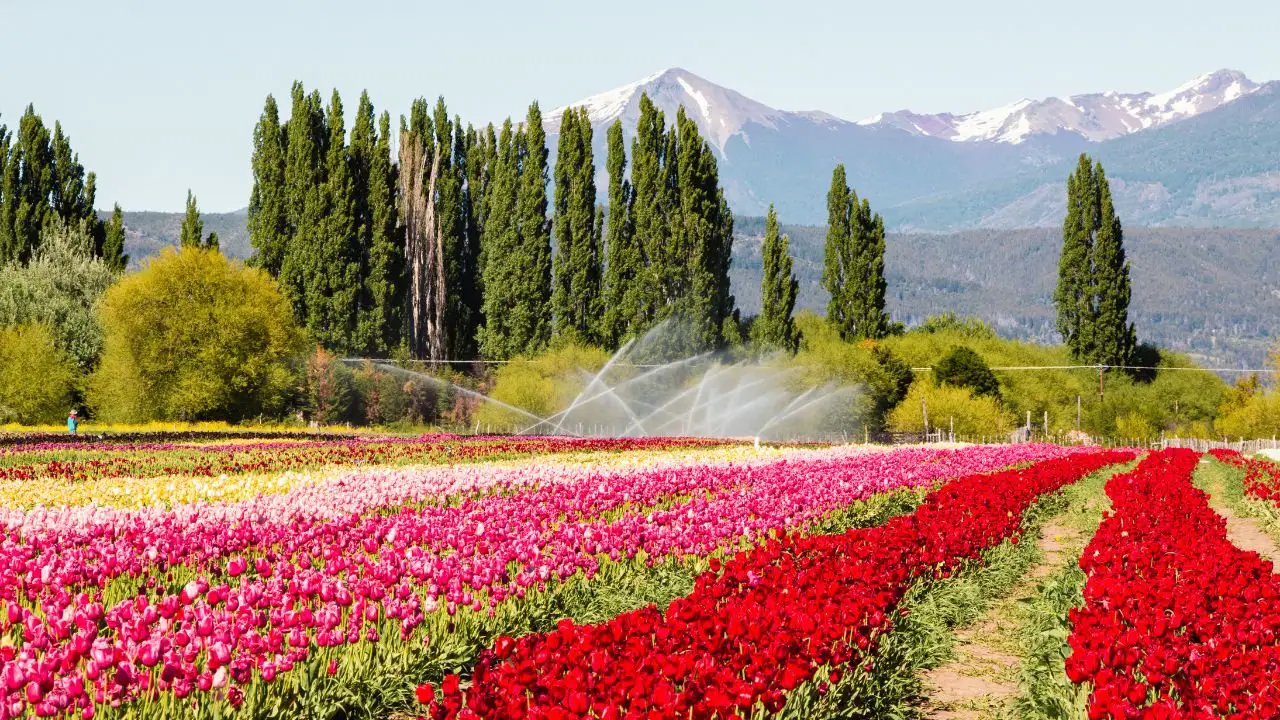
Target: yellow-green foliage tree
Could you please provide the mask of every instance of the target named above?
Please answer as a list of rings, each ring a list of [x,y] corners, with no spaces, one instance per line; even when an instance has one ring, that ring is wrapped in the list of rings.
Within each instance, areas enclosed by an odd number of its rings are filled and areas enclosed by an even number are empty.
[[[55,345],[54,334],[48,326],[41,323],[0,327],[0,423],[16,423],[29,424],[57,421],[69,411],[76,375],[74,362]]]
[[[609,360],[609,354],[602,349],[574,344],[567,344],[530,358],[516,358],[510,363],[501,366],[495,374],[489,397],[543,418],[565,409],[585,386],[584,372],[595,373]],[[481,427],[503,432],[531,425],[536,422],[527,416],[496,404],[482,402],[476,409],[473,419]],[[550,432],[550,428],[544,428],[543,432]]]
[[[966,388],[951,386],[938,386],[930,379],[921,377],[913,383],[905,398],[889,415],[887,423],[890,429],[900,432],[922,432],[924,428],[924,412],[927,407],[930,429],[939,428],[950,431],[953,425],[956,436],[993,438],[1009,432],[1015,423],[997,400],[989,396],[975,396]]]
[[[832,406],[829,411],[839,414],[831,419],[836,425],[857,435],[864,427],[877,428],[882,427],[885,413],[901,400],[912,380],[911,366],[896,355],[881,341],[867,340],[850,343],[841,339],[837,328],[815,314],[807,311],[795,315],[795,324],[801,336],[800,350],[795,356],[781,360],[782,364],[794,371],[793,380],[796,390],[822,386],[828,383],[855,389],[848,402]]]
[[[279,414],[294,389],[304,339],[293,322],[292,310],[269,275],[210,250],[184,248],[162,252],[139,271],[123,278],[105,294],[98,309],[105,334],[105,347],[102,359],[89,384],[89,402],[100,418],[121,421],[226,419],[232,421]]]

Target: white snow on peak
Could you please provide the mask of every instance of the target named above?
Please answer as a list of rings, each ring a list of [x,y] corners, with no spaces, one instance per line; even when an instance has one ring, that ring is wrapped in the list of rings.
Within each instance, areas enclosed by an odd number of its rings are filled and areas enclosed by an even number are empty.
[[[865,125],[891,125],[911,133],[943,138],[959,142],[990,141],[1018,144],[1034,135],[1061,132],[1075,133],[1091,141],[1106,140],[1213,110],[1257,90],[1260,86],[1238,71],[1220,70],[1199,76],[1165,93],[1119,93],[1115,91],[1033,101],[1026,99],[995,109],[957,115],[949,113],[926,115],[903,111],[878,115],[858,123]]]
[[[716,85],[682,68],[670,68],[624,86],[551,111],[543,120],[549,134],[558,132],[560,118],[567,107],[586,107],[593,125],[598,129],[621,118],[625,127],[633,128],[639,115],[640,96],[644,93],[662,111],[668,125],[674,122],[679,108],[684,107],[689,116],[698,124],[700,132],[723,153],[731,138],[737,135],[745,137],[744,127],[750,122],[774,128],[781,118],[795,114],[782,112],[746,97],[735,91]]]
[[[677,77],[677,81],[687,94],[693,98],[697,103],[701,111],[703,118],[707,120],[711,120],[710,103],[702,93],[696,89],[683,77]]]

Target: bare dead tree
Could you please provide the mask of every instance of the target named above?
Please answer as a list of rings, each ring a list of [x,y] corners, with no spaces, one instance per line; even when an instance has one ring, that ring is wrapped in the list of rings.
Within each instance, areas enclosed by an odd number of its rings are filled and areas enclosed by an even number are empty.
[[[428,140],[410,132],[402,137],[399,151],[402,218],[405,230],[405,257],[409,279],[409,338],[410,350],[416,359],[439,360],[446,359],[446,281],[441,234],[435,208],[435,193],[440,170],[440,153],[434,151]]]

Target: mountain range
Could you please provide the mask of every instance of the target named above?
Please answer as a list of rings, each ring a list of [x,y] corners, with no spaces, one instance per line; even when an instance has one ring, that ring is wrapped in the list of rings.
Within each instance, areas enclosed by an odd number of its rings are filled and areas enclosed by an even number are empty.
[[[932,232],[1058,225],[1065,205],[1065,180],[1081,151],[1102,160],[1114,185],[1122,219],[1146,226],[1280,227],[1280,82],[1257,83],[1234,69],[1208,73],[1166,92],[1098,93],[1020,101],[979,112],[923,114],[901,109],[858,121],[845,120],[823,111],[782,111],[676,67],[565,107],[587,107],[594,129],[598,168],[603,168],[605,129],[619,118],[628,137],[635,128],[641,94],[647,94],[670,119],[681,106],[697,123],[719,159],[721,182],[735,213],[761,216],[771,202],[785,221],[810,224],[825,222],[825,195],[833,165],[844,162],[852,185],[880,211],[894,230]],[[563,106],[546,113],[544,127],[555,142]]]

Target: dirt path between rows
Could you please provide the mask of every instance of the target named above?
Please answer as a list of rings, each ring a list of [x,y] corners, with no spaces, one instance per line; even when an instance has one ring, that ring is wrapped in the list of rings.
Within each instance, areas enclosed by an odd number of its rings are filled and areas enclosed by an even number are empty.
[[[984,720],[1006,716],[1005,705],[1019,693],[1018,678],[1021,662],[1014,609],[1018,603],[1037,594],[1039,581],[1061,568],[1066,559],[1065,554],[1081,544],[1081,530],[1061,523],[1056,516],[1042,524],[1037,544],[1041,558],[1024,580],[1006,597],[993,604],[975,624],[956,632],[955,659],[924,673],[929,699],[924,708],[926,717],[941,720]]]
[[[1204,486],[1209,495],[1209,504],[1212,509],[1225,519],[1228,539],[1240,549],[1255,552],[1272,562],[1276,567],[1280,569],[1280,549],[1272,538],[1263,530],[1260,522],[1253,518],[1240,516],[1222,502],[1224,492],[1221,476],[1216,477]]]

